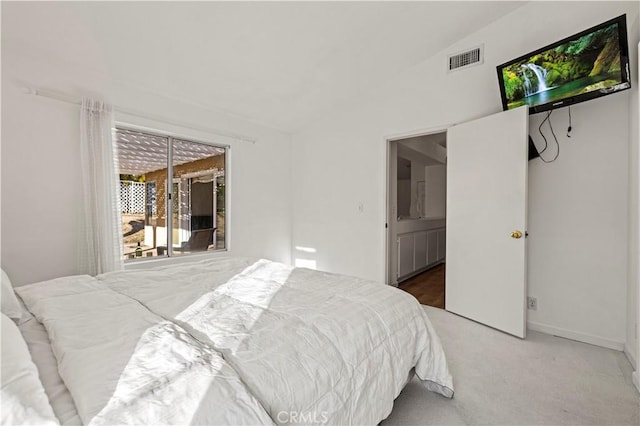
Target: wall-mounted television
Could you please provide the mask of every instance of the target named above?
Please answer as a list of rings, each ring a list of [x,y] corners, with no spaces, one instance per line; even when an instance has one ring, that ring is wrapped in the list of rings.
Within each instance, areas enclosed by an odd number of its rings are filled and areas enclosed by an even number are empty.
[[[510,61],[497,67],[503,107],[506,110],[528,104],[532,114],[581,102],[631,88],[626,21],[626,15],[620,16]]]

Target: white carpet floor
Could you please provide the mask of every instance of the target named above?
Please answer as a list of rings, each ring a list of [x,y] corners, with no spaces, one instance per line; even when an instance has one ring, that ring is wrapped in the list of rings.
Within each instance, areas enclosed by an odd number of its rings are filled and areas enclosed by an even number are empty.
[[[632,367],[623,353],[536,332],[528,332],[527,340],[521,340],[436,308],[425,307],[442,341],[454,382],[455,392],[454,398],[450,400],[425,390],[414,377],[395,402],[393,412],[382,424],[387,425],[602,425],[640,425],[640,395],[631,381]]]

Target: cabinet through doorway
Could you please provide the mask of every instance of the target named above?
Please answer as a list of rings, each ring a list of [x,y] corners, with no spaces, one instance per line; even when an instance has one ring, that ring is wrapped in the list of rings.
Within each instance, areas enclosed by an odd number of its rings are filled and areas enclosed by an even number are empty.
[[[419,282],[419,276],[429,270],[445,263],[446,243],[446,130],[435,133],[398,139],[389,142],[388,215],[389,219],[388,272],[388,283],[400,287],[411,279],[416,290],[423,293],[430,291]],[[437,285],[439,294],[444,292],[444,272],[437,275],[442,282]],[[439,299],[434,295],[430,296],[434,299]]]

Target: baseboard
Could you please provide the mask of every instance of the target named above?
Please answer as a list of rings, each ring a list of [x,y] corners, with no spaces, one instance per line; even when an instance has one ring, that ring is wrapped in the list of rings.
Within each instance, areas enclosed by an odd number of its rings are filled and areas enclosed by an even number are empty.
[[[536,331],[581,342],[603,347],[620,351],[624,351],[624,342],[620,342],[588,334],[560,328],[539,323],[531,321],[527,321],[527,328],[530,330]]]
[[[634,370],[638,370],[637,361],[634,355],[627,344],[625,343],[623,351],[629,361],[633,367]]]
[[[640,393],[640,371],[636,370],[632,375],[632,380],[635,386]]]

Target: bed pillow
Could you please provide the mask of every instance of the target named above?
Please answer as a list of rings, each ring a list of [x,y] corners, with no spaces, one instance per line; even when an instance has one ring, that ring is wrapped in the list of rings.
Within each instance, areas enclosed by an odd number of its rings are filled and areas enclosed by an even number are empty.
[[[1,380],[0,395],[2,403],[0,407],[0,425],[55,425],[59,424],[54,414],[39,378],[38,371],[32,360],[25,341],[15,323],[4,314],[0,314],[1,318],[1,361],[2,367],[0,371]]]
[[[1,292],[0,296],[1,312],[8,317],[20,322],[24,313],[16,296],[11,282],[4,270],[1,270]]]

